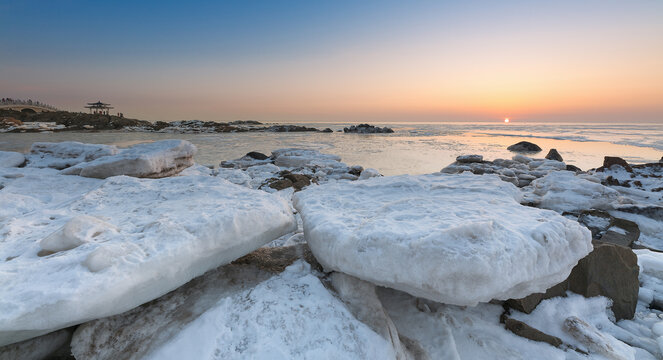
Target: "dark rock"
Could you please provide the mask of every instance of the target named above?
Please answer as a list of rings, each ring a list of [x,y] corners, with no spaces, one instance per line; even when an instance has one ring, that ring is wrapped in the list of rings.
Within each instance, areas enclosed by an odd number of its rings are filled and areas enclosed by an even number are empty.
[[[456,158],[456,162],[461,163],[479,163],[483,161],[483,156],[481,155],[461,155]]]
[[[627,172],[632,172],[632,169],[630,165],[623,159],[619,157],[615,157],[605,156],[603,166],[597,169],[597,171],[603,171],[606,169],[610,169],[613,165],[618,165],[624,168]]]
[[[567,171],[582,172],[582,171],[579,167],[572,165],[567,164],[566,167],[566,169]]]
[[[288,174],[284,176],[284,179],[288,180],[292,182],[292,185],[297,191],[302,189],[307,186],[310,185],[311,182],[309,177],[305,175],[299,174]]]
[[[311,128],[303,126],[293,125],[274,125],[264,129],[265,131],[276,132],[315,132],[320,131],[316,128]]]
[[[506,329],[521,337],[531,340],[540,342],[544,342],[556,347],[560,347],[563,343],[562,340],[554,336],[544,333],[537,329],[532,327],[525,323],[511,318],[507,318],[504,322]]]
[[[553,148],[554,149],[550,149],[548,153],[545,157],[545,159],[558,161],[562,163],[563,159],[561,155],[559,154],[557,150]]]
[[[293,186],[293,182],[291,180],[285,179],[279,179],[273,181],[269,183],[269,187],[278,190],[282,190]]]
[[[325,128],[324,130],[321,130],[321,132],[326,133],[333,133],[333,130],[329,128]]]
[[[291,246],[279,247],[262,247],[232,262],[232,264],[240,264],[253,265],[263,270],[275,273],[279,273],[289,266],[295,261],[299,259],[303,259],[310,264],[314,268],[322,271],[322,267],[314,256],[306,243]]]
[[[531,153],[535,153],[543,150],[537,145],[533,143],[525,141],[520,142],[512,145],[508,147],[507,146],[507,150],[515,152]]]
[[[520,299],[510,299],[506,301],[506,305],[510,308],[528,314],[532,312],[541,301],[547,299],[555,297],[565,297],[568,287],[568,283],[566,280],[550,288],[544,293],[534,293]]]
[[[636,256],[631,249],[617,245],[605,243],[595,243],[593,251],[587,256],[579,261],[572,271],[568,279],[569,290],[586,297],[603,296],[610,298],[613,302],[612,309],[617,320],[633,318],[638,298],[639,286],[639,269]]]
[[[361,124],[357,125],[353,125],[349,127],[345,127],[342,132],[349,133],[363,133],[361,134],[368,133],[394,133],[393,129],[386,127],[382,128],[367,124]]]
[[[362,171],[364,170],[363,167],[359,166],[355,165],[357,166],[352,166],[348,172],[349,174],[357,176],[360,176]]]
[[[640,230],[637,224],[628,220],[617,218],[612,218],[609,229],[599,240],[601,242],[609,243],[627,247],[631,247],[634,242],[637,241],[640,235]],[[621,232],[610,230],[614,228],[618,228],[623,230]]]
[[[608,176],[603,182],[602,180],[602,184],[606,186],[614,186],[631,187],[631,186],[628,180],[620,181],[612,176]],[[600,168],[596,170],[598,171],[602,168]]]
[[[269,159],[269,156],[259,152],[252,151],[252,152],[247,153],[245,156],[253,159],[260,160],[264,160]]]

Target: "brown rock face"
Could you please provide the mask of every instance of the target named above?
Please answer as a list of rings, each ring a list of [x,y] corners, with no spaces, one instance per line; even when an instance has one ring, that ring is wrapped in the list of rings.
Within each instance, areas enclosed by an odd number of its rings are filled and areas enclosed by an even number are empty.
[[[628,163],[623,159],[619,157],[615,157],[605,156],[604,159],[603,167],[596,170],[610,169],[613,165],[619,165],[626,169],[628,172],[632,172],[632,169]]]
[[[545,157],[545,158],[549,160],[553,160],[561,162],[564,160],[557,150],[553,148],[554,149],[551,149]]]
[[[638,297],[639,287],[639,269],[636,256],[631,249],[617,245],[605,243],[595,243],[594,250],[586,257],[580,260],[568,278],[569,290],[587,297],[604,296],[613,300],[612,309],[617,320],[626,319],[631,319],[634,315]]]
[[[537,329],[532,327],[525,323],[515,319],[507,318],[505,321],[505,328],[510,331],[519,336],[527,339],[540,342],[544,342],[556,347],[560,347],[563,343],[562,340],[557,337],[544,333]]]

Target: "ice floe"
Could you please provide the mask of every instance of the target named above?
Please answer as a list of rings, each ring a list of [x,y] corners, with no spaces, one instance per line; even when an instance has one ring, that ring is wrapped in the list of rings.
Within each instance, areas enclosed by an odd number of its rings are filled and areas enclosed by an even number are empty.
[[[534,292],[541,292],[565,279],[576,262],[591,251],[591,234],[586,228],[553,212],[520,205],[521,193],[517,188],[493,175],[478,176],[470,174],[381,177],[357,182],[338,182],[310,188],[294,195],[294,205],[302,217],[305,237],[314,254],[325,268],[342,272],[381,285],[391,287],[447,304],[471,305],[496,299],[520,298]]]
[[[89,180],[88,192],[77,190],[47,200],[30,198],[32,202],[23,208],[14,208],[1,218],[3,240],[0,255],[0,344],[6,344],[86,321],[122,312],[165,294],[206,271],[233,260],[295,229],[296,223],[289,204],[281,198],[258,191],[247,189],[210,176],[185,176],[154,180],[125,177],[114,177],[104,181],[52,174],[53,179]],[[17,181],[26,184],[28,175],[17,179],[0,192],[1,197],[18,196],[5,190],[15,189]]]
[[[80,163],[94,160],[102,157],[115,155],[120,151],[117,147],[112,145],[90,144],[70,141],[56,143],[44,142],[32,143],[28,157],[29,162],[28,167],[64,169]]]

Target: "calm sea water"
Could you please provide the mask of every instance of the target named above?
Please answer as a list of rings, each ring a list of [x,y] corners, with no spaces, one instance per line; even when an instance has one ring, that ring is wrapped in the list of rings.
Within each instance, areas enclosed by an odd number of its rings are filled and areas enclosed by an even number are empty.
[[[485,159],[510,158],[514,155],[505,149],[508,145],[524,140],[534,142],[545,150],[534,156],[543,157],[550,148],[556,148],[568,163],[586,169],[601,166],[604,155],[620,156],[633,163],[656,162],[663,156],[663,124],[551,124],[533,123],[529,124],[475,123],[393,123],[376,125],[393,127],[395,134],[373,134],[367,135],[335,133],[236,133],[214,134],[177,134],[110,132],[80,132],[0,134],[0,150],[27,152],[34,141],[76,141],[94,143],[112,144],[124,147],[143,142],[174,138],[189,140],[198,147],[197,162],[210,165],[218,165],[220,161],[238,158],[250,151],[258,151],[269,154],[272,150],[287,147],[309,148],[340,155],[347,164],[375,168],[385,175],[430,173],[438,171],[455,160],[456,156],[466,154],[482,154]],[[338,130],[350,124],[332,123],[311,123],[302,125]]]

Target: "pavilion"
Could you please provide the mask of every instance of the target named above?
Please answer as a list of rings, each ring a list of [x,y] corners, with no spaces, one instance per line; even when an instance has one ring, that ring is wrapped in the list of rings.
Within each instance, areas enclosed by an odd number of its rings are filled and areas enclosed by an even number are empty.
[[[109,110],[114,108],[109,104],[99,101],[95,103],[87,103],[87,106],[84,107],[90,109],[90,113],[106,115],[109,115]]]

